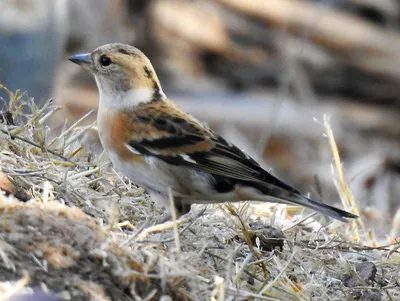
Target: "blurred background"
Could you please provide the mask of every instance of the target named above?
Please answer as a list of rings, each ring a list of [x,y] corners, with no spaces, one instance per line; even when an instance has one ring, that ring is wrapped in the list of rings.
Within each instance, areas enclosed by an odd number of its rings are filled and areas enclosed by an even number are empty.
[[[336,205],[340,203],[335,185],[336,179],[332,167],[332,153],[322,125],[324,114],[329,116],[349,184],[368,226],[379,235],[397,236],[398,221],[394,220],[400,200],[400,0],[121,0],[0,0],[0,83],[13,91],[20,89],[39,104],[50,97],[54,98],[55,105],[62,107],[48,125],[55,132],[73,123],[97,105],[97,90],[92,75],[66,60],[72,54],[91,51],[100,45],[111,42],[127,43],[135,46],[147,54],[157,71],[166,94],[190,112],[245,150],[281,177],[314,197]],[[6,109],[7,96],[0,94],[4,99],[0,101],[0,108]],[[96,119],[93,113],[84,122],[89,123]]]

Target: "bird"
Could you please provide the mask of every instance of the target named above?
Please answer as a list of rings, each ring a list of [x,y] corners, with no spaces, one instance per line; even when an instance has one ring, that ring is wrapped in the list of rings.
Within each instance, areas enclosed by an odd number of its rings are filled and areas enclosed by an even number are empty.
[[[98,47],[90,53],[72,55],[69,60],[91,72],[94,76],[99,92],[99,103],[97,115],[97,124],[100,140],[115,169],[126,176],[135,184],[145,189],[154,202],[168,208],[170,203],[169,196],[172,195],[176,213],[180,216],[190,212],[192,203],[207,204],[242,201],[252,201],[271,202],[303,206],[338,220],[345,222],[358,216],[344,210],[315,201],[303,195],[300,191],[284,182],[261,167],[259,163],[243,151],[178,106],[175,102],[166,96],[151,62],[143,52],[129,44],[113,43]]]

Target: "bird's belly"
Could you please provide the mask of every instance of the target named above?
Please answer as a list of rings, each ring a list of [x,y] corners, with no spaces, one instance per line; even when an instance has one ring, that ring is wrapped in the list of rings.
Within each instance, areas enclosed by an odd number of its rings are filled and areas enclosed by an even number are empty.
[[[171,165],[159,159],[152,157],[145,158],[143,162],[124,161],[115,153],[109,152],[110,159],[116,169],[127,177],[134,183],[142,188],[146,189],[156,203],[161,206],[168,207],[169,203],[168,197],[170,188],[173,197],[179,197],[183,202],[190,203],[216,203],[230,201],[258,200],[263,201],[264,199],[261,193],[253,188],[237,187],[231,191],[222,193],[216,191],[213,185],[213,179],[209,174],[192,169]]]
[[[209,187],[210,183],[210,179],[206,176],[194,170],[171,165],[153,157],[145,157],[143,162],[122,161],[116,153],[109,152],[109,156],[111,161],[117,170],[129,178],[136,184],[144,188],[166,196],[168,195],[168,191],[170,188],[174,197],[193,197],[196,195],[203,195],[210,191]]]
[[[144,160],[143,162],[136,162],[123,160],[116,154],[112,152],[109,152],[109,157],[115,168],[119,172],[126,176],[134,183],[144,188],[154,190],[158,190],[165,186],[173,184],[171,180],[169,182],[167,177],[159,172]]]

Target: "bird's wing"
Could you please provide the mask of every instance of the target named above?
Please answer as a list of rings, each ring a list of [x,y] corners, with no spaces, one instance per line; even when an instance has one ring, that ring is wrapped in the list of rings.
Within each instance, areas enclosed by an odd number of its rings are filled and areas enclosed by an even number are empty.
[[[129,146],[134,152],[138,152],[144,155],[156,157],[172,165],[183,166],[203,171],[215,176],[219,176],[234,180],[249,182],[264,182],[290,191],[294,193],[300,193],[296,189],[284,183],[266,171],[254,160],[237,147],[212,131],[191,116],[185,113],[177,107],[170,103],[158,109],[155,104],[144,105],[136,110],[134,118],[139,120],[144,129],[150,129],[152,130],[142,131],[128,142]]]

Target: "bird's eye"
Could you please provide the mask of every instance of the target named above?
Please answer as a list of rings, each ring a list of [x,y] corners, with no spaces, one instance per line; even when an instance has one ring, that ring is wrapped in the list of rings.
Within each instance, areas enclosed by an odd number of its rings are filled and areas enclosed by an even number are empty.
[[[107,56],[106,55],[102,55],[99,59],[99,61],[101,65],[107,67],[105,66],[109,66],[112,62],[111,59]]]

